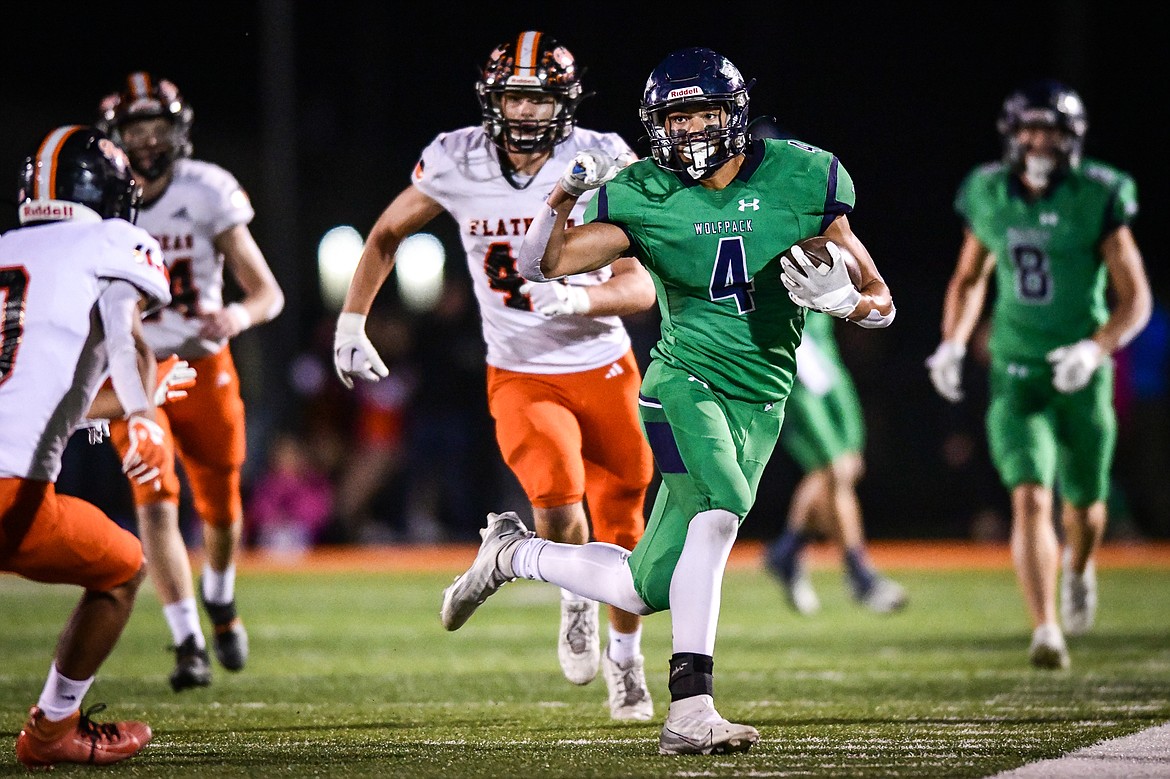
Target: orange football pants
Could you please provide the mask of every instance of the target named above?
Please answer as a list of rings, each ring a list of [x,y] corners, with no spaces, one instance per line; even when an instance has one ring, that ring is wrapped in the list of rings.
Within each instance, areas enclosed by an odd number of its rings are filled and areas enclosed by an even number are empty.
[[[131,484],[135,504],[139,506],[159,502],[179,503],[180,484],[175,465],[176,455],[187,477],[196,510],[205,523],[224,528],[243,515],[240,481],[246,450],[244,405],[240,395],[239,379],[229,347],[216,354],[189,362],[197,373],[195,383],[186,397],[163,405],[158,409],[157,420],[165,432],[164,445],[168,449],[167,464],[160,475],[161,489],[155,490],[152,485]],[[111,439],[120,456],[124,457],[129,447],[128,424],[123,420],[113,420],[110,425]]]
[[[108,591],[132,579],[145,563],[141,543],[132,533],[120,527],[95,506],[79,498],[56,494],[54,483],[18,478],[0,478],[0,571],[8,571],[38,582],[77,585],[93,591]]]
[[[632,549],[644,532],[644,499],[653,474],[652,455],[641,429],[637,400],[641,377],[632,350],[615,363],[584,372],[550,375],[515,372],[487,366],[488,405],[495,422],[497,442],[504,460],[516,476],[532,505],[541,508],[557,507],[585,500],[595,539]]]

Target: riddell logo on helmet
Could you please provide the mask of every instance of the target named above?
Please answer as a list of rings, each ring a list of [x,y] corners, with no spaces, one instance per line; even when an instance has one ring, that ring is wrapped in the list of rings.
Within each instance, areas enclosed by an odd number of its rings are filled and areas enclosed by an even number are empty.
[[[683,88],[672,90],[667,94],[666,99],[671,100],[688,97],[704,95],[702,88],[698,86],[692,86]]]
[[[74,218],[75,212],[73,205],[54,201],[34,201],[21,204],[21,221],[56,220],[70,220]]]

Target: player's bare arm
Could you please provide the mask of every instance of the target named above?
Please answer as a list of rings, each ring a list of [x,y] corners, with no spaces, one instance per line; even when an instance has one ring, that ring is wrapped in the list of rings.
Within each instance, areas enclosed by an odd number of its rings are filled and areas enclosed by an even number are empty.
[[[847,216],[841,215],[834,220],[825,232],[825,236],[852,253],[857,260],[861,273],[861,283],[858,288],[861,294],[856,308],[847,318],[851,321],[865,320],[873,312],[882,317],[888,317],[895,311],[891,294],[866,247],[851,229]]]
[[[981,315],[986,297],[989,278],[994,267],[995,259],[988,249],[970,230],[966,228],[955,269],[949,282],[945,296],[942,323],[942,340],[964,344],[968,342]]]
[[[1152,296],[1141,253],[1129,226],[1121,226],[1103,240],[1101,247],[1115,301],[1110,317],[1092,338],[1107,355],[1123,347],[1141,332],[1150,319],[1152,307]]]
[[[420,229],[443,211],[444,207],[411,184],[396,196],[380,215],[370,232],[347,292],[342,312],[368,315],[374,300],[394,266],[396,251],[403,240]]]
[[[590,299],[589,314],[597,316],[615,315],[620,316],[632,315],[651,308],[656,303],[656,292],[650,275],[637,260],[631,257],[622,257],[611,264],[613,275],[606,283],[585,288]]]
[[[250,327],[270,321],[278,315],[285,305],[283,292],[247,226],[240,223],[217,235],[214,242],[217,250],[223,254],[226,268],[238,282],[244,294],[243,299],[214,312],[204,314],[201,336],[211,339],[232,338]]]

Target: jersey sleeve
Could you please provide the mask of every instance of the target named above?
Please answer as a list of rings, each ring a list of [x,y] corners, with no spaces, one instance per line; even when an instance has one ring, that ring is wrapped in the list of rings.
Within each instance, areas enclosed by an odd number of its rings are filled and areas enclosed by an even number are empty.
[[[856,205],[856,195],[853,179],[844,166],[837,157],[833,156],[829,163],[824,225],[825,229],[837,217],[851,213]]]
[[[441,133],[423,150],[411,174],[411,183],[429,197],[439,202],[446,202],[446,196],[451,188],[454,177],[450,175],[454,170],[455,164],[451,153],[447,146],[455,141],[449,133]]]
[[[1136,184],[1133,178],[1127,174],[1121,174],[1109,205],[1105,223],[1106,234],[1124,225],[1130,225],[1136,217],[1139,211]]]
[[[125,280],[135,285],[149,298],[148,311],[156,310],[169,304],[171,300],[168,272],[164,264],[162,250],[157,241],[145,231],[122,220],[110,219],[102,222],[106,240],[102,246],[97,265],[97,273],[99,277]]]
[[[238,225],[247,225],[253,220],[255,213],[249,197],[244,189],[232,175],[225,170],[219,169],[211,190],[211,207],[212,219],[210,220],[211,234],[217,236],[229,229]]]

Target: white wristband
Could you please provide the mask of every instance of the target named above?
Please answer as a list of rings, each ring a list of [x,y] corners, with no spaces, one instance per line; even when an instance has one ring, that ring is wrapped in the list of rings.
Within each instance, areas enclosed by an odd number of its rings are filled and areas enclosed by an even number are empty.
[[[240,302],[233,302],[226,307],[227,312],[235,322],[239,331],[243,331],[249,328],[253,324],[253,320],[247,309]]]

